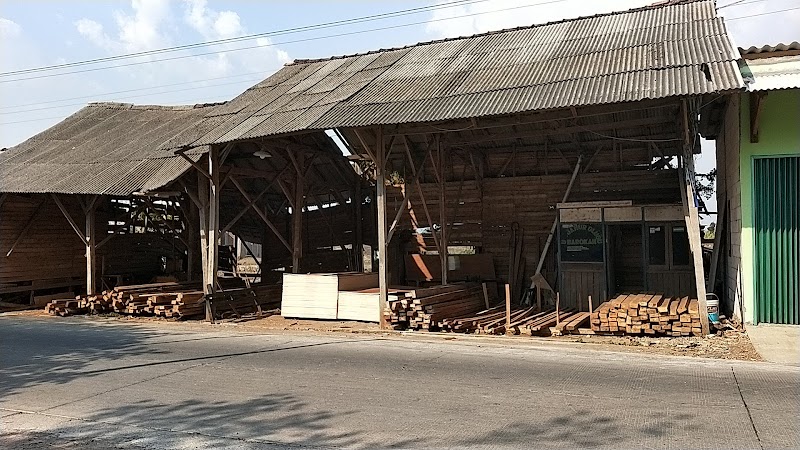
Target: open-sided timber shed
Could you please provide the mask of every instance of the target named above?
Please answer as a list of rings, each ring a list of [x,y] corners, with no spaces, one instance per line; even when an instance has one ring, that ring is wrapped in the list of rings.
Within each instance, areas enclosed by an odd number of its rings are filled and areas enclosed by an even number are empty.
[[[232,143],[276,140],[334,129],[355,153],[373,162],[377,189],[378,243],[381,296],[385,300],[389,282],[403,282],[400,269],[388,257],[402,228],[417,236],[402,247],[404,252],[431,252],[431,241],[439,256],[442,282],[448,281],[449,247],[457,243],[493,254],[503,281],[512,281],[519,296],[529,276],[541,271],[550,285],[557,287],[566,306],[584,307],[587,294],[601,300],[623,289],[657,290],[675,295],[697,296],[704,311],[705,295],[692,157],[700,150],[697,131],[699,113],[710,100],[743,87],[735,52],[712,1],[679,1],[631,10],[329,59],[295,61],[218,109],[187,135],[179,136],[169,145],[177,149],[211,145],[213,155]],[[510,235],[521,242],[507,259]],[[550,230],[556,230],[556,243],[547,252]]]
[[[12,148],[0,152],[0,286],[0,294],[84,285],[88,294],[99,288],[99,275],[142,275],[145,282],[161,268],[191,280],[194,273],[216,274],[217,246],[212,244],[222,232],[231,231],[244,241],[269,244],[271,257],[261,260],[261,271],[299,269],[301,264],[313,269],[352,270],[362,259],[351,250],[362,245],[354,240],[370,235],[370,220],[361,228],[363,202],[351,202],[352,193],[360,191],[361,179],[331,139],[323,133],[270,141],[269,145],[239,143],[219,149],[204,145],[176,151],[165,145],[178,134],[197,132],[204,120],[225,104],[182,106],[154,106],[111,103],[93,103],[49,129]],[[306,156],[297,157],[291,152],[301,148]],[[209,193],[209,179],[216,181]],[[209,211],[213,199],[217,209]]]

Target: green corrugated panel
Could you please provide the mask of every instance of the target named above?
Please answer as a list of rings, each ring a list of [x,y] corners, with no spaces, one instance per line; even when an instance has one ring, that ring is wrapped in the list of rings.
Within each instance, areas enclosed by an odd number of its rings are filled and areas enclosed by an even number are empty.
[[[780,157],[778,158],[759,158],[754,161],[754,185],[755,267],[755,292],[756,322],[791,324],[800,324],[800,157]]]

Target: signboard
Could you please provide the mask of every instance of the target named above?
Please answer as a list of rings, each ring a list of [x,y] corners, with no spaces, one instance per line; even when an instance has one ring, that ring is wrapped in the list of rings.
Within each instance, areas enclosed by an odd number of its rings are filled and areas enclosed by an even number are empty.
[[[559,254],[561,262],[603,262],[603,253],[604,237],[602,224],[596,223],[575,223],[571,224],[561,224],[559,235]]]

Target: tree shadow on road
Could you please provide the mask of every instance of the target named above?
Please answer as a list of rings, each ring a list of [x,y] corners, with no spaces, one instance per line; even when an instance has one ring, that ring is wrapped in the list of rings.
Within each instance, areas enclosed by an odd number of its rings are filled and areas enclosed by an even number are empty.
[[[153,345],[154,339],[161,337],[179,338],[181,333],[166,333],[138,327],[116,327],[113,333],[108,332],[108,324],[77,318],[55,320],[51,319],[38,319],[10,320],[3,318],[0,322],[0,391],[6,397],[32,386],[52,385],[56,386],[69,383],[78,378],[92,377],[98,374],[89,372],[89,367],[95,364],[162,353],[164,349]]]
[[[698,416],[692,413],[652,413],[644,416],[632,417],[626,414],[609,415],[602,412],[603,407],[599,405],[595,408],[576,410],[570,413],[540,421],[534,418],[524,421],[517,421],[473,438],[466,438],[457,443],[455,447],[480,447],[484,446],[523,447],[541,446],[548,448],[641,448],[647,443],[656,443],[677,429],[681,429],[681,434],[689,434],[698,428],[694,424]],[[557,408],[558,404],[551,407]]]
[[[357,429],[336,426],[359,412],[355,410],[323,410],[290,394],[266,395],[238,402],[193,399],[174,402],[147,400],[135,402],[122,406],[110,406],[78,421],[73,421],[50,431],[70,442],[86,442],[112,448],[123,444],[136,448],[247,448],[300,447],[323,448],[337,447],[356,448],[381,448],[392,447],[403,448],[425,446],[425,442],[418,439],[406,439],[400,436],[387,440],[386,436],[371,436],[370,423],[363,422]],[[15,436],[16,448],[33,448],[22,445],[29,440],[41,440],[46,438],[31,432],[16,432]]]

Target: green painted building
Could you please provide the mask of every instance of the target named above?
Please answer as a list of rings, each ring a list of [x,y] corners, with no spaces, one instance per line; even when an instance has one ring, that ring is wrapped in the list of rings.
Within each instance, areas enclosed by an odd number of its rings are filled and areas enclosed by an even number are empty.
[[[717,158],[718,242],[720,246],[717,292],[721,293],[721,308],[723,313],[749,324],[774,323],[800,325],[800,44],[794,44],[742,50],[741,72],[748,86],[746,92],[730,96],[717,139]]]

